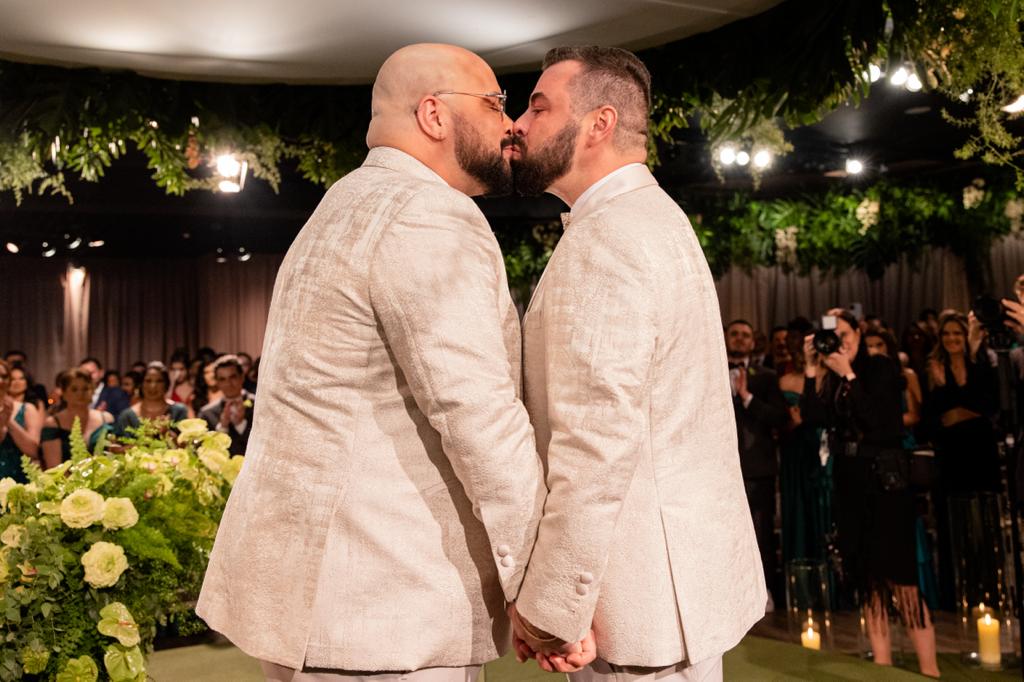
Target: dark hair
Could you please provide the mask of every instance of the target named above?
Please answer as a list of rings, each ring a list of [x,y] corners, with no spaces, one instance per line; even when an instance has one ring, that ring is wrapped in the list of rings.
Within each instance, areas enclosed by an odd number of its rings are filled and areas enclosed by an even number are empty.
[[[773,336],[779,332],[788,332],[788,327],[780,325],[774,325],[771,329],[769,336]]]
[[[938,311],[933,308],[923,308],[918,317],[918,321],[926,321],[929,316],[934,316],[938,317]]]
[[[204,359],[204,363],[209,363],[214,361],[218,358],[219,354],[209,346],[205,346],[197,349],[196,357]]]
[[[120,380],[120,373],[116,370],[108,370],[103,377],[103,382],[106,383],[111,376],[116,376]]]
[[[122,377],[122,381],[126,378],[131,378],[134,384],[134,389],[136,393],[139,393],[142,384],[144,380],[144,376],[142,373],[132,370],[124,373]]]
[[[649,71],[640,59],[629,51],[613,47],[591,46],[569,46],[555,48],[548,51],[542,65],[542,70],[562,61],[576,61],[582,64],[582,71],[570,81],[569,85],[572,95],[572,110],[578,116],[606,105],[614,106],[619,118],[613,140],[619,149],[646,146],[648,135],[648,120],[651,107],[651,79]]]
[[[886,355],[891,359],[899,360],[899,350],[897,342],[891,331],[885,328],[879,327],[869,327],[863,334],[863,339],[866,343],[867,337],[873,337],[880,338],[883,342],[886,348]]]
[[[11,357],[10,356],[14,355],[18,355],[25,359],[23,360],[27,363],[28,356],[24,351],[17,349],[12,349],[5,352],[4,361]]]
[[[736,325],[744,325],[750,328],[753,333],[755,331],[754,326],[748,321],[744,319],[740,318],[730,321],[725,327],[726,331]]]
[[[797,316],[788,322],[786,328],[788,333],[791,331],[797,333],[802,338],[809,334],[813,331],[814,327],[808,318],[801,316]]]
[[[227,355],[223,355],[214,362],[214,373],[224,368],[234,368],[237,372],[239,376],[244,378],[244,371],[241,364],[236,355]]]
[[[93,382],[92,375],[79,367],[74,367],[66,370],[61,373],[58,378],[58,384],[62,391],[66,391],[75,380],[83,380],[93,387]],[[85,359],[80,365],[91,360]]]
[[[168,365],[172,365],[176,362],[181,362],[187,369],[191,362],[190,356],[186,349],[182,348],[177,348],[172,353]]]
[[[79,367],[84,364],[90,362],[95,364],[98,369],[102,370],[103,366],[102,362],[97,358],[93,356],[89,356],[79,361]]]
[[[241,357],[247,358],[250,364],[251,365],[253,361],[253,357],[249,354],[243,351],[240,351],[235,354],[238,358],[243,358]]]
[[[147,364],[146,369],[146,373],[153,371],[157,371],[160,375],[165,387],[165,390],[169,390],[172,386],[168,369],[162,362],[154,361]],[[137,384],[141,385],[144,380],[144,373]]]

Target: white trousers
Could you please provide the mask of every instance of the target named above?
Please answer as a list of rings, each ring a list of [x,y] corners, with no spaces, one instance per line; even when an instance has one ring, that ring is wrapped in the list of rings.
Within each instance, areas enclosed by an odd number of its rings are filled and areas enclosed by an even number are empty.
[[[662,668],[650,668],[614,665],[598,659],[579,672],[569,674],[570,682],[723,682],[722,656],[718,656],[690,666],[685,662]]]
[[[395,682],[403,681],[414,682],[475,682],[482,666],[471,666],[451,668],[428,668],[410,672],[389,672],[381,673],[348,671],[325,669],[314,669],[298,670],[266,661],[260,660],[263,675],[268,682]]]

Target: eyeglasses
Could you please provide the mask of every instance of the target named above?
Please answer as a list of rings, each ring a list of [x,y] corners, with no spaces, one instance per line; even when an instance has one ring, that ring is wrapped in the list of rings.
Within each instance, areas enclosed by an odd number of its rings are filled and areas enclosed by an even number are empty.
[[[505,112],[505,107],[507,99],[506,91],[485,93],[473,93],[454,91],[436,91],[432,93],[433,96],[442,95],[463,95],[486,99],[493,99],[497,100],[497,105],[493,107],[498,113],[503,115]]]

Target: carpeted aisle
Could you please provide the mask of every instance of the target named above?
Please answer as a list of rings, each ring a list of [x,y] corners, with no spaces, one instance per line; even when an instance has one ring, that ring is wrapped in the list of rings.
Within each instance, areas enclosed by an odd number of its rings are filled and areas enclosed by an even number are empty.
[[[725,656],[725,679],[731,682],[766,682],[800,680],[832,682],[861,681],[896,682],[927,679],[907,670],[879,667],[851,656],[840,654],[813,652],[792,644],[751,636]],[[150,658],[149,678],[155,682],[262,682],[259,665],[233,646],[208,644],[154,652]],[[520,665],[510,655],[486,665],[479,682],[556,682],[564,677],[545,673],[532,663]],[[971,681],[994,682],[1020,679],[1020,670],[997,673],[987,673],[964,666],[953,655],[941,655],[940,666],[943,680],[949,682]]]

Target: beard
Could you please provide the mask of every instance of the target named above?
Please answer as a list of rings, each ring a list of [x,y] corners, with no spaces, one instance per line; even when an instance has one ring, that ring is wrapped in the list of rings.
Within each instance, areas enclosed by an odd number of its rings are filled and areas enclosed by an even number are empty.
[[[528,152],[525,142],[521,137],[516,136],[514,142],[520,150],[520,159],[511,161],[516,193],[525,196],[536,196],[542,194],[555,182],[567,174],[571,167],[579,129],[579,122],[571,121],[552,137],[548,144],[531,153]]]
[[[478,131],[463,117],[456,114],[455,143],[455,155],[460,168],[483,185],[485,195],[499,195],[510,194],[513,186],[511,168],[508,162],[503,156],[501,145],[495,150],[489,150]]]

